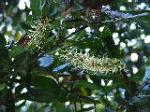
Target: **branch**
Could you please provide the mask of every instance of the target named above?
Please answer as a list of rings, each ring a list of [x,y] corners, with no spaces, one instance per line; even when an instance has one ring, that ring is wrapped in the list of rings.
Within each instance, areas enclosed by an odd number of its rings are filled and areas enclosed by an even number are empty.
[[[133,15],[133,14],[116,11],[113,11],[109,9],[103,8],[102,11],[103,12],[106,14],[111,18],[112,18],[112,20],[108,20],[101,22],[104,23],[117,22],[123,20],[133,19],[147,16],[150,16],[150,13],[147,12],[139,14]]]
[[[149,84],[150,84],[150,78],[147,78],[141,85],[138,90],[137,93],[138,95],[144,88],[145,87]]]

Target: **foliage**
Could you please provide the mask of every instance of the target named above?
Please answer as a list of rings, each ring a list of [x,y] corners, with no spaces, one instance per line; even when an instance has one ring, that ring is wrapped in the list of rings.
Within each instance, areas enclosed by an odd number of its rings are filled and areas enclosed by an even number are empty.
[[[84,2],[77,0],[69,1],[71,0],[31,0],[29,7],[26,2],[24,8],[18,6],[19,1],[15,0],[2,0],[0,3],[0,111],[17,112],[23,111],[30,112],[83,112],[87,111],[108,112],[150,112],[149,105],[148,106],[150,92],[149,91],[149,75],[146,75],[146,69],[149,65],[149,54],[150,50],[149,43],[150,26],[149,20],[150,16],[149,3],[145,1],[142,3],[128,2],[124,0],[119,1],[115,0],[111,2],[108,0],[99,1],[95,0],[90,3],[83,0]],[[132,59],[132,55],[137,55],[138,59]],[[137,7],[145,5],[145,8],[141,9]],[[99,4],[99,6],[93,7],[95,4]],[[93,6],[89,6],[92,2]]]

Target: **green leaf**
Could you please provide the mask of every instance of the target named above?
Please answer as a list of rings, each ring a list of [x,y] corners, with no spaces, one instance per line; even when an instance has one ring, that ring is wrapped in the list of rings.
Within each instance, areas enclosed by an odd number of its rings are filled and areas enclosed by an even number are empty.
[[[48,2],[46,1],[43,6],[42,9],[42,16],[51,16],[55,15],[58,11],[58,4],[54,2],[50,1],[52,2]]]
[[[83,88],[81,87],[86,88],[92,90],[98,89],[98,87],[96,85],[86,81],[82,80],[81,81],[77,81],[74,86],[76,88]]]
[[[6,41],[4,36],[1,34],[0,35],[0,48],[4,47],[6,45]]]
[[[67,93],[64,91],[60,89],[61,90],[53,91],[55,89],[49,90],[51,89],[39,88],[29,88],[27,93],[20,94],[18,97],[18,99],[22,99],[34,101],[46,103],[57,101],[59,101],[63,102],[67,101],[66,98]]]
[[[56,100],[60,99],[58,100],[62,101],[66,100],[66,96],[64,95],[67,95],[66,91],[59,86],[55,80],[50,77],[42,76],[36,76],[38,75],[32,77],[32,84],[35,88],[39,89],[43,89],[41,90],[49,92],[49,95],[53,97],[52,98],[56,99]],[[45,94],[44,92],[43,94]]]
[[[109,27],[107,26],[105,26],[103,32],[102,33],[102,37],[105,38],[110,38],[112,34],[112,32],[111,32]]]
[[[36,17],[40,16],[42,12],[41,11],[42,0],[31,0],[31,5],[32,15]]]
[[[7,86],[5,85],[7,84],[3,83],[1,84],[0,85],[0,91],[1,91]]]
[[[67,109],[64,103],[58,102],[54,102],[52,106],[53,110],[53,112],[70,112],[74,110],[68,109]]]
[[[60,89],[60,88],[56,82],[57,81],[54,81],[51,77],[41,76],[33,76],[32,78],[32,82],[35,87],[37,87],[50,90],[54,92],[55,93],[57,93]]]
[[[9,73],[10,72],[12,71],[12,62],[10,58],[9,57],[8,52],[8,48],[7,50],[4,46],[4,48],[0,49],[0,76],[2,81],[2,78],[7,76]]]
[[[30,88],[29,92],[27,93],[21,94],[19,97],[19,98],[33,101],[42,102],[48,102],[46,103],[51,102],[58,100],[57,95],[56,93],[53,93],[45,89]]]
[[[13,46],[12,50],[10,51],[12,52],[9,52],[11,57],[15,57],[19,55],[21,55],[21,53],[23,53],[25,51],[22,47],[18,46]]]
[[[15,57],[13,62],[14,64],[14,72],[20,75],[21,76],[26,76],[28,72],[29,64],[33,61],[30,60],[29,62],[29,57],[28,52],[25,51],[21,53]]]

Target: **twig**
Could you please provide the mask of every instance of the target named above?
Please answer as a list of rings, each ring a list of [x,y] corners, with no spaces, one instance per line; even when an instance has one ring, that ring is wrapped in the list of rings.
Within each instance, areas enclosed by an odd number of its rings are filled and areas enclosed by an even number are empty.
[[[137,92],[137,96],[144,88],[145,87],[149,84],[150,84],[149,80],[150,82],[150,78],[147,78],[147,80],[145,80],[141,86],[139,88]]]
[[[102,13],[103,12],[109,16],[111,19],[112,17],[112,20],[108,20],[101,22],[103,23],[107,23],[116,22],[124,20],[133,19],[147,16],[150,16],[150,13],[147,12],[139,14],[133,15],[134,14],[127,13],[116,11],[108,10],[106,9],[102,9]]]

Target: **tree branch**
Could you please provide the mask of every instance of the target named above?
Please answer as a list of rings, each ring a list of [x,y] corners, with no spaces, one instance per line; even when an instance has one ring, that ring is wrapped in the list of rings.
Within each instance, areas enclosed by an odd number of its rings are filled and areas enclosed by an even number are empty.
[[[102,9],[102,13],[103,12],[109,16],[111,19],[112,17],[112,20],[108,20],[101,22],[104,23],[116,22],[120,21],[125,20],[138,18],[148,16],[150,16],[150,13],[147,12],[139,14],[134,15],[129,13],[120,12],[118,11],[114,11],[107,9],[103,8],[105,9]]]

